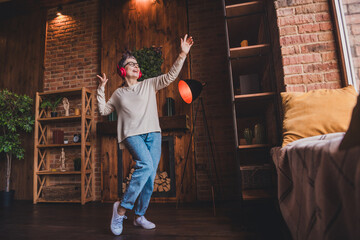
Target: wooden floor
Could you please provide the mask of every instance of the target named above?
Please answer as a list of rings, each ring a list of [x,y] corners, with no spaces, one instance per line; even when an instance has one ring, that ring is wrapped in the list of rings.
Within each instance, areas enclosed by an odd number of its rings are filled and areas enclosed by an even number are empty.
[[[143,240],[165,240],[169,239],[182,240],[205,240],[252,239],[289,239],[275,207],[270,203],[245,204],[243,214],[240,214],[240,209],[237,203],[227,203],[217,204],[217,217],[213,216],[211,205],[206,203],[182,204],[177,210],[174,204],[151,204],[147,212],[147,218],[157,224],[157,228],[151,231],[132,226],[133,212],[127,212],[128,218],[125,222],[123,234],[119,236],[113,236],[109,228],[112,211],[112,204],[104,203],[89,203],[83,206],[79,204],[56,204],[42,203],[35,205],[28,201],[15,201],[11,207],[5,208],[0,208],[0,240],[17,239],[33,239],[40,240],[73,239],[71,240],[83,239],[90,240],[95,239],[99,240],[114,239]]]

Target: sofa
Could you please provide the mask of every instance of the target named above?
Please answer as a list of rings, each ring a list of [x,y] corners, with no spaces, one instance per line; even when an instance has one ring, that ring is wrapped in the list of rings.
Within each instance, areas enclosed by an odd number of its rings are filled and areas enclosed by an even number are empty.
[[[353,87],[349,86],[341,89],[328,89],[316,90],[305,93],[281,93],[284,116],[283,123],[283,143],[281,147],[275,147],[271,149],[272,158],[277,170],[278,200],[282,215],[294,239],[360,239],[360,98]]]

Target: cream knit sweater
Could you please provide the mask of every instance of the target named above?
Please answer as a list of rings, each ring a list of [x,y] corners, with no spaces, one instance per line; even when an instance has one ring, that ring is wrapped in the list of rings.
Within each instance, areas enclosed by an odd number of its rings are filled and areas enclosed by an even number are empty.
[[[105,99],[104,87],[98,87],[97,92],[98,109],[102,116],[108,115],[116,109],[117,114],[117,137],[121,149],[125,148],[121,143],[126,137],[153,132],[161,132],[158,115],[156,99],[156,91],[166,87],[176,79],[184,63],[186,57],[179,56],[167,74],[164,74],[157,77],[146,79],[131,86],[116,89],[107,103]]]

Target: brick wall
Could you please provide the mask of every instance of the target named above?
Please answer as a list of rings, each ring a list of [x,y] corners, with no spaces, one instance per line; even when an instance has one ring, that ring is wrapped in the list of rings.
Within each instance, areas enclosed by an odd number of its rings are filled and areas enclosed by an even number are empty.
[[[338,63],[332,23],[329,11],[329,5],[327,0],[277,0],[275,4],[280,37],[280,43],[283,60],[284,82],[286,86],[286,91],[306,91],[323,88],[337,88],[341,87],[340,73]]]
[[[344,13],[345,15],[347,28],[347,32],[349,36],[349,42],[351,49],[352,56],[354,69],[356,77],[357,84],[360,90],[360,4],[359,0],[342,0]]]
[[[62,16],[56,16],[56,8],[48,10],[46,46],[45,55],[44,84],[44,92],[48,91],[84,87],[95,90],[97,86],[96,74],[100,73],[100,27],[101,23],[100,18],[100,8],[98,0],[90,0],[63,6]],[[95,157],[95,169],[96,197],[100,200],[100,158],[98,146],[100,144],[97,142],[94,149]],[[80,127],[72,127],[72,124],[58,125],[55,127],[63,129],[66,134],[66,138],[72,139],[73,134],[81,131]],[[60,154],[60,150],[51,150],[52,167],[57,167]],[[72,159],[79,155],[78,154],[65,148],[67,162],[71,167],[72,163]],[[65,180],[63,178],[54,178],[53,181],[60,182]],[[72,113],[75,103],[70,106],[70,113]],[[96,122],[98,117],[95,116]],[[96,116],[98,111],[95,111]]]
[[[234,149],[234,137],[231,112],[231,97],[230,86],[228,80],[228,76],[225,28],[222,1],[191,0],[189,3],[189,33],[193,36],[195,43],[191,51],[191,70],[192,78],[207,83],[202,93],[207,118],[211,137],[214,142],[217,172],[219,176],[222,191],[221,196],[216,196],[219,198],[232,199],[237,193],[235,156]],[[206,149],[207,139],[202,117],[202,112],[200,112],[195,127],[195,144],[197,192],[198,200],[211,200],[211,190],[208,174],[212,166]],[[198,103],[196,100],[193,104],[195,109]]]
[[[56,8],[52,9],[48,11],[48,23],[46,44],[45,67],[45,72],[44,91],[55,90],[79,87],[83,86],[94,89],[98,83],[94,77],[98,73],[100,68],[99,63],[100,35],[100,18],[99,5],[97,0],[93,0],[74,4],[63,6],[62,16],[56,16]]]

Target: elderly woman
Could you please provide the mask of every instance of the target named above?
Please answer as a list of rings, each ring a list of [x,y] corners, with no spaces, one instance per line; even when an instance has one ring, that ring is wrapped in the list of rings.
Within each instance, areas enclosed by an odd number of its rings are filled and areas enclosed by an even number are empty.
[[[168,73],[139,82],[138,80],[141,76],[140,68],[134,56],[129,52],[125,53],[117,66],[117,72],[125,80],[124,85],[114,91],[108,102],[105,101],[104,89],[108,80],[104,72],[102,76],[96,75],[101,80],[97,92],[98,107],[101,115],[108,115],[116,109],[117,115],[117,135],[121,150],[126,146],[136,163],[132,177],[128,187],[125,192],[121,203],[117,201],[113,206],[113,211],[110,228],[114,235],[121,235],[123,228],[123,219],[126,218],[125,213],[127,209],[131,210],[135,207],[135,216],[133,224],[147,229],[151,229],[155,228],[155,224],[147,220],[144,216],[148,207],[153,190],[155,176],[161,155],[161,132],[157,109],[156,96],[156,92],[161,89],[166,87],[176,79],[193,44],[193,39],[186,34],[181,41],[181,52]]]

